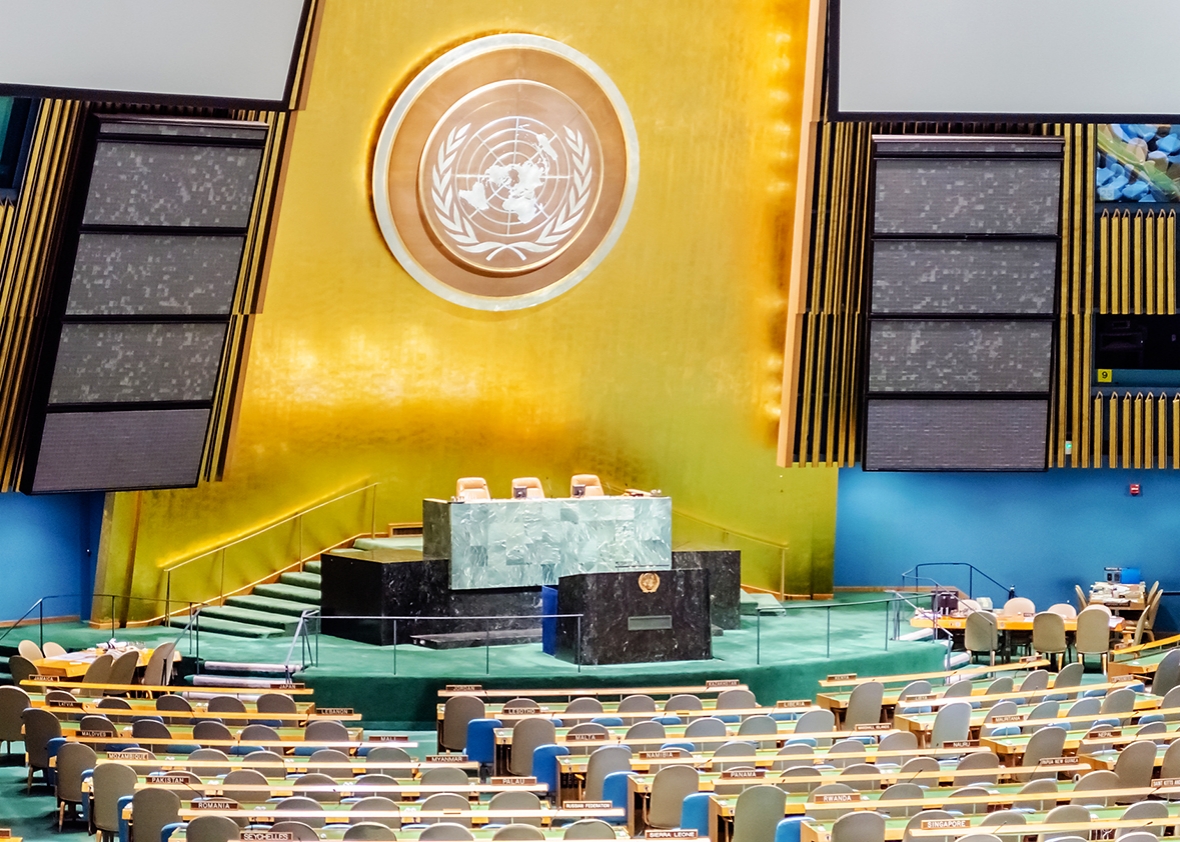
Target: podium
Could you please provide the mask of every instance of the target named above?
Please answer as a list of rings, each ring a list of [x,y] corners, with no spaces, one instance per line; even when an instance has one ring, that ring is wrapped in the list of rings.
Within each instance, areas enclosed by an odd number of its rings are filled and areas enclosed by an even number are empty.
[[[563,660],[589,665],[636,663],[710,659],[712,655],[710,619],[709,572],[702,568],[692,568],[641,572],[580,574],[561,577],[558,584],[558,614],[582,614],[581,619],[565,618],[558,620],[556,655]]]

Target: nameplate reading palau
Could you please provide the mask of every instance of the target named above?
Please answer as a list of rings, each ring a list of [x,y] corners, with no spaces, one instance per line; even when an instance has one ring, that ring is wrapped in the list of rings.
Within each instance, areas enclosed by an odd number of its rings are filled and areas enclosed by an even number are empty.
[[[426,761],[434,763],[460,763],[467,762],[468,758],[466,754],[451,753],[443,754],[427,755]]]
[[[537,777],[530,777],[516,776],[514,777],[493,777],[489,780],[492,785],[507,786],[532,786],[537,784]]]
[[[936,819],[922,820],[920,823],[920,829],[924,830],[965,828],[970,826],[970,821],[966,818],[953,818],[949,819]]]
[[[840,803],[857,802],[863,800],[862,793],[833,793],[813,795],[813,803]]]

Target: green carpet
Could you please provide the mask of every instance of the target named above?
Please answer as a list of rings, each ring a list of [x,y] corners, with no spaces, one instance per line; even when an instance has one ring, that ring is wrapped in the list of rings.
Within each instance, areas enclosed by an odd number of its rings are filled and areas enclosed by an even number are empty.
[[[702,683],[708,678],[738,678],[748,684],[762,702],[815,696],[818,680],[832,673],[885,674],[941,669],[944,647],[928,642],[887,641],[886,612],[881,604],[862,604],[865,595],[849,595],[828,603],[788,603],[786,616],[742,617],[742,628],[714,638],[713,660],[578,668],[543,654],[539,644],[433,651],[410,645],[379,647],[326,636],[319,638],[319,663],[298,676],[315,690],[320,705],[353,707],[363,714],[369,727],[429,729],[434,727],[436,692],[447,683],[480,683],[487,687],[551,687]],[[199,641],[200,659],[282,663],[291,644],[288,638],[249,640],[202,632]],[[110,637],[110,632],[75,624],[46,626],[46,638],[76,649]],[[119,629],[118,638],[154,642],[177,637],[177,629]],[[197,657],[199,646],[185,637],[177,648],[183,655]]]

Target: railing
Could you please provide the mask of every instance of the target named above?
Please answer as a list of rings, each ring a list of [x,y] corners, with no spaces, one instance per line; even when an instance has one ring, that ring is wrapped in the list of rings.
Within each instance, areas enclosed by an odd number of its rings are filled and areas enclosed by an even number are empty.
[[[112,638],[116,635],[118,627],[118,614],[115,604],[120,601],[140,601],[156,603],[155,598],[149,598],[103,593],[73,594],[47,595],[36,600],[19,619],[0,634],[1,643],[15,630],[21,627],[29,629],[35,621],[37,629],[37,642],[39,646],[44,646],[45,608],[46,604],[53,600],[86,600],[91,601],[95,599],[110,600],[110,623]],[[193,612],[193,603],[188,603],[188,611]],[[36,611],[36,619],[30,618]]]
[[[351,537],[376,535],[376,507],[378,483],[372,483],[313,506],[221,546],[164,568],[164,612],[161,619],[170,620],[174,601],[182,601],[200,605],[219,604],[228,596],[245,591],[264,579],[301,564],[319,552],[340,542],[344,529],[336,518],[342,513],[334,511],[341,503],[361,501],[362,512],[368,514],[368,530],[351,533]],[[173,595],[182,591],[190,598],[183,600],[174,600]],[[318,522],[317,513],[322,513],[327,523]]]
[[[977,575],[1006,593],[1006,599],[1010,599],[1016,596],[1016,589],[1014,585],[1004,585],[972,564],[964,562],[925,562],[918,565],[902,574],[902,590],[906,589],[912,578],[914,589],[920,587],[923,582],[937,586],[951,586],[946,583],[920,574],[923,569],[934,567],[946,567],[967,568],[967,586],[966,591],[968,598],[975,599],[975,579]]]

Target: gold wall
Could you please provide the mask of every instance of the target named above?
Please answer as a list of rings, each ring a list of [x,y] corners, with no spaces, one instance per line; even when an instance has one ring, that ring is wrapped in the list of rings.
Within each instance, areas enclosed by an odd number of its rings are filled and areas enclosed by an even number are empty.
[[[367,482],[380,481],[378,522],[419,520],[422,496],[449,496],[459,475],[484,475],[500,495],[514,476],[539,475],[552,493],[562,493],[572,472],[592,470],[617,487],[659,488],[672,496],[677,515],[674,540],[734,545],[743,549],[745,583],[791,593],[830,592],[836,486],[834,468],[776,468],[775,451],[782,371],[783,309],[803,74],[807,3],[764,0],[630,0],[626,2],[325,0],[304,108],[295,118],[261,315],[255,320],[236,426],[223,481],[188,490],[115,495],[109,498],[97,589],[142,595],[160,594],[160,568]],[[400,86],[437,53],[470,38],[499,31],[524,31],[555,38],[587,54],[610,74],[629,103],[640,137],[641,172],[635,209],[619,243],[598,269],[572,291],[538,308],[499,315],[462,309],[433,296],[408,277],[385,248],[371,209],[369,178],[374,140]]]

